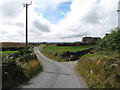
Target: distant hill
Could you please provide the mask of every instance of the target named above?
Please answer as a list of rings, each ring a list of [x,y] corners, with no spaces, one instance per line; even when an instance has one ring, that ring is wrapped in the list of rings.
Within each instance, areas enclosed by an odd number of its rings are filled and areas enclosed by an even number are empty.
[[[11,42],[3,42],[1,43],[0,41],[0,46],[3,47],[25,47],[26,44],[25,43],[21,43]]]

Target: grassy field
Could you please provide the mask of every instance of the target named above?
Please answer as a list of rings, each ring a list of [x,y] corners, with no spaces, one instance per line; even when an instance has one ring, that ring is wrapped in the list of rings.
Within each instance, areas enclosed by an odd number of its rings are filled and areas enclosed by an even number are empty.
[[[62,54],[69,51],[79,51],[95,46],[93,45],[82,45],[78,46],[46,46],[41,49],[42,54],[51,59],[57,61],[67,61],[64,59],[62,59]],[[57,55],[56,56],[56,54],[57,54]]]
[[[69,51],[78,51],[86,49],[92,47],[94,45],[82,45],[80,46],[50,46],[44,47],[44,50],[50,52],[56,52]]]
[[[0,54],[5,55],[5,56],[12,53],[19,52],[17,51],[0,51]]]

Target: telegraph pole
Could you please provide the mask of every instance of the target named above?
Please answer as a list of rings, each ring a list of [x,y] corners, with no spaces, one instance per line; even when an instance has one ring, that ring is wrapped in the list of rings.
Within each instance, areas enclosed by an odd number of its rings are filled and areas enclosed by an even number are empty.
[[[118,15],[118,27],[120,27],[120,0],[118,3],[118,11],[117,9]]]
[[[24,7],[26,7],[26,55],[28,52],[28,6],[32,4],[32,0],[30,4],[25,3],[27,4],[23,4]]]

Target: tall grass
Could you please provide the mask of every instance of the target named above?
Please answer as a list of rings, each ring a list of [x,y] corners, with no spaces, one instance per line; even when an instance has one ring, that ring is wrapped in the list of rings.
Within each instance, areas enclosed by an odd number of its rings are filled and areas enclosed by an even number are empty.
[[[118,65],[117,63],[120,59],[119,55],[117,54],[119,53],[114,52],[111,56],[109,55],[105,55],[100,53],[102,52],[94,52],[94,54],[88,54],[82,57],[79,61],[77,66],[76,67],[77,71],[82,75],[85,81],[90,88],[120,88],[120,80],[119,82],[120,78],[120,73],[118,69]]]
[[[87,84],[90,88],[120,88],[120,30],[119,28],[115,28],[117,29],[111,31],[111,33],[105,36],[102,40],[98,42],[96,46],[96,50],[94,50],[93,54],[88,54],[82,57],[79,61],[76,67],[77,71],[82,75]]]

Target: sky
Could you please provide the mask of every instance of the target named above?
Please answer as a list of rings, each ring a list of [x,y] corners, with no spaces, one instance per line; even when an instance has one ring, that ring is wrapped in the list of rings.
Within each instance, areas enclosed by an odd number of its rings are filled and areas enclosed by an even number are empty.
[[[82,40],[82,37],[90,36],[93,37],[104,37],[105,33],[109,33],[112,29],[118,26],[118,12],[117,14],[118,6],[118,1],[120,0],[32,0],[32,3],[28,8],[28,41],[31,42],[77,42]],[[0,42],[25,42],[25,17],[26,14],[25,7],[23,7],[23,4],[28,3],[30,3],[31,0],[0,0]]]

